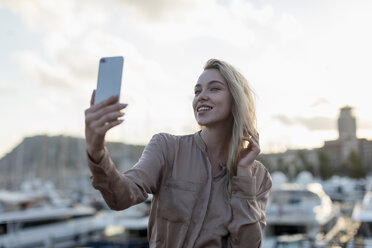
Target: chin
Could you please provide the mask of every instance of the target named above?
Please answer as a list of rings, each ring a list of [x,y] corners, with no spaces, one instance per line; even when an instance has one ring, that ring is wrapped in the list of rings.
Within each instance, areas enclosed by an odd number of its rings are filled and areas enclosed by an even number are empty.
[[[206,123],[202,122],[198,122],[196,123],[200,126],[206,126]]]
[[[206,125],[210,124],[210,121],[198,119],[196,119],[196,120],[198,124],[198,125],[202,126],[206,126]]]
[[[204,126],[209,126],[214,123],[210,121],[197,121],[198,125],[201,126],[206,127]]]

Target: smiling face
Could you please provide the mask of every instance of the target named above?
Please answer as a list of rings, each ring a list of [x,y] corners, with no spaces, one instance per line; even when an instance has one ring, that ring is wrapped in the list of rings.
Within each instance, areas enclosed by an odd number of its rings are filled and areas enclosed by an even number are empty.
[[[218,124],[231,124],[232,118],[231,108],[232,104],[232,97],[227,84],[226,80],[221,76],[220,72],[216,69],[206,69],[200,76],[196,85],[195,86],[195,94],[193,102],[193,106],[195,118],[199,125],[204,126],[210,126]]]

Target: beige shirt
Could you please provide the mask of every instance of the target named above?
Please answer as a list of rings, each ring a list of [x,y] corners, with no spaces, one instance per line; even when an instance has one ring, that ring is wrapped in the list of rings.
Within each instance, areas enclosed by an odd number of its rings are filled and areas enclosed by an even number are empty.
[[[246,177],[236,176],[232,178],[232,196],[228,198],[225,189],[227,174],[224,167],[214,176],[212,176],[211,165],[206,152],[206,146],[202,139],[199,132],[191,135],[177,136],[162,133],[154,135],[144,151],[138,163],[131,169],[121,174],[115,167],[107,152],[100,163],[96,164],[88,158],[89,164],[92,174],[92,185],[101,192],[109,207],[115,210],[121,210],[144,201],[149,193],[153,194],[152,204],[148,227],[148,236],[150,247],[168,247],[172,248],[191,247],[259,247],[262,239],[262,229],[265,225],[265,212],[269,191],[272,185],[270,174],[261,163],[255,160],[255,175]]]

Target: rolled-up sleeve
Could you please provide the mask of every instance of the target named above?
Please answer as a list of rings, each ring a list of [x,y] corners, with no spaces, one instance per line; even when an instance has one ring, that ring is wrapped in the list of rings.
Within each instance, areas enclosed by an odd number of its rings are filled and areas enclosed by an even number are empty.
[[[258,169],[255,175],[250,177],[236,176],[232,178],[232,194],[230,202],[232,208],[233,218],[229,226],[230,233],[229,247],[250,247],[254,248],[260,246],[262,239],[262,230],[266,225],[266,216],[265,212],[270,189],[272,185],[272,181],[269,173],[263,165],[256,161]]]
[[[162,134],[155,134],[145,148],[140,159],[133,168],[123,173],[119,172],[112,161],[106,148],[104,157],[98,164],[93,162],[87,155],[88,164],[92,174],[92,183],[93,187],[100,191],[103,197],[110,208],[116,210],[121,210],[144,201],[148,198],[148,193],[156,194],[160,184],[162,172],[166,162],[166,158],[163,149],[165,141],[161,135]]]

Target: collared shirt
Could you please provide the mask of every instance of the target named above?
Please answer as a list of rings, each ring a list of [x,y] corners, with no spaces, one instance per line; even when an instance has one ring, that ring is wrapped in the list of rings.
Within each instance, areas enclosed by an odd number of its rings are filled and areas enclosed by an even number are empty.
[[[101,162],[97,164],[88,158],[88,163],[92,173],[92,185],[101,192],[109,207],[115,210],[122,210],[146,200],[149,193],[153,194],[148,229],[148,236],[150,247],[168,247],[172,248],[191,247],[259,247],[262,239],[262,229],[265,225],[265,212],[269,191],[272,185],[270,174],[260,162],[254,161],[255,175],[251,176],[233,176],[232,181],[232,193],[230,197],[227,196],[226,184],[227,175],[225,167],[221,165],[221,170],[213,176],[210,162],[207,155],[206,146],[201,137],[199,132],[191,135],[177,136],[163,133],[154,135],[136,165],[128,171],[121,173],[117,170],[110,158],[107,149]]]

